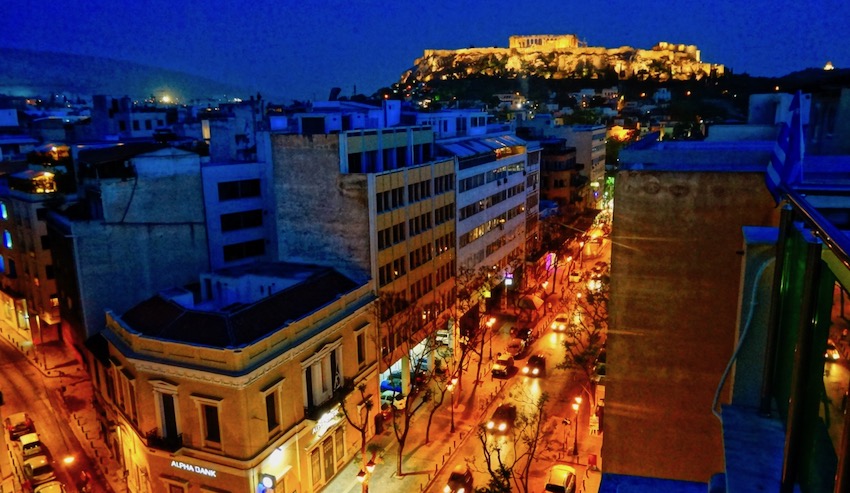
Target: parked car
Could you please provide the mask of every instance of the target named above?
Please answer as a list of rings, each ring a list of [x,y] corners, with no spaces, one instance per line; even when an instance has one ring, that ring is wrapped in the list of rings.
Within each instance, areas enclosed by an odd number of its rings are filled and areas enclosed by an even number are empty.
[[[501,353],[497,358],[494,364],[492,369],[492,373],[494,376],[505,377],[509,376],[510,373],[514,367],[514,359],[512,355],[505,353]]]
[[[55,479],[55,472],[51,458],[46,454],[40,454],[24,459],[23,468],[24,475],[32,487],[42,484]]]
[[[513,427],[516,419],[516,406],[510,403],[502,403],[495,410],[491,418],[487,423],[486,427],[488,431],[495,433],[504,433]]]
[[[467,465],[456,465],[449,477],[446,485],[443,489],[444,493],[474,493],[472,472]]]
[[[544,489],[546,492],[559,493],[574,493],[576,489],[576,472],[574,468],[565,464],[554,464],[550,470],[548,479]]]
[[[523,375],[537,377],[541,377],[545,376],[546,364],[545,356],[542,354],[531,355],[528,360],[522,371]]]
[[[558,332],[565,332],[569,326],[570,319],[568,313],[558,313],[555,317],[551,325],[551,330]]]
[[[835,344],[833,340],[828,339],[825,353],[824,358],[829,361],[834,361],[840,359],[841,355]]]
[[[581,282],[582,278],[582,274],[580,271],[576,270],[571,272],[570,273],[568,277],[570,283],[576,283]]]
[[[59,481],[56,480],[41,484],[34,489],[33,493],[66,493],[67,491],[65,485]]]
[[[382,406],[385,404],[390,406],[397,410],[401,410],[405,409],[406,405],[406,396],[398,392],[391,390],[386,390],[380,393],[380,399]]]
[[[23,435],[35,432],[35,427],[33,422],[26,412],[20,412],[8,416],[4,421],[5,427],[9,434],[10,440],[18,440]]]
[[[47,450],[41,441],[37,433],[27,433],[29,434],[22,435],[19,440],[20,441],[22,457],[26,458],[32,456],[40,454],[46,454]]]
[[[525,340],[517,338],[512,338],[508,344],[506,350],[515,359],[520,359],[524,356],[527,346]]]

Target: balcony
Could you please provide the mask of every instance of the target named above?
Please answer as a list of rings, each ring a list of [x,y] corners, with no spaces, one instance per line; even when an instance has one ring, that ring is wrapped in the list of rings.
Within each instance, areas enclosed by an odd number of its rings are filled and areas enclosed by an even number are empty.
[[[305,418],[312,420],[317,420],[336,406],[342,399],[342,397],[353,389],[343,385],[335,390],[329,399],[324,402],[319,404],[315,404],[305,407]]]
[[[145,433],[145,437],[148,447],[170,452],[175,452],[183,447],[182,434],[178,434],[174,436],[161,436],[158,429],[155,428]]]

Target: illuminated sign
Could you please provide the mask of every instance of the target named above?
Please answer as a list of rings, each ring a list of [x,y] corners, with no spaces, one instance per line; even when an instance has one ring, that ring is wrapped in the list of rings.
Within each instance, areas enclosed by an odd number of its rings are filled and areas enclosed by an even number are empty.
[[[172,467],[192,472],[214,478],[217,477],[217,471],[199,466],[189,464],[175,460],[172,460],[171,465]]]
[[[338,422],[340,412],[338,406],[332,410],[324,414],[318,419],[316,424],[313,428],[313,434],[317,435],[320,437],[330,428]]]

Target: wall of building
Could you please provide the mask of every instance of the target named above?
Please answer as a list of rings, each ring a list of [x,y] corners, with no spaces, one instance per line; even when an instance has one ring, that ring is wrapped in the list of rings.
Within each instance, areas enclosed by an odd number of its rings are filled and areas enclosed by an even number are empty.
[[[347,269],[353,265],[365,272],[371,272],[368,204],[366,190],[366,174],[340,174],[340,134],[307,136],[272,134],[273,176],[280,259],[317,263]]]
[[[604,456],[606,473],[707,482],[712,474],[725,470],[720,422],[711,412],[712,399],[724,368],[733,352],[737,328],[743,241],[742,225],[767,226],[777,224],[777,213],[761,172],[719,173],[688,171],[620,171],[617,178],[612,243],[609,334],[607,344],[607,361]]]

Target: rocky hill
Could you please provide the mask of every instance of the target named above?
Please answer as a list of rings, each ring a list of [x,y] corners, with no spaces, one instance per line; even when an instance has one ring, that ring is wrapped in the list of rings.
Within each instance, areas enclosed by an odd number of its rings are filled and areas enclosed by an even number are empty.
[[[570,35],[547,37],[540,45],[503,48],[473,48],[454,50],[426,50],[423,56],[415,60],[414,67],[402,75],[401,82],[407,84],[417,81],[447,80],[479,77],[492,77],[515,78],[521,76],[549,79],[592,78],[610,78],[666,81],[671,80],[698,80],[705,77],[724,75],[724,65],[701,62],[699,50],[694,46],[662,42],[650,49],[638,49],[626,46],[618,48],[590,47],[551,41],[555,38],[575,39]],[[512,36],[511,45],[515,44]]]

